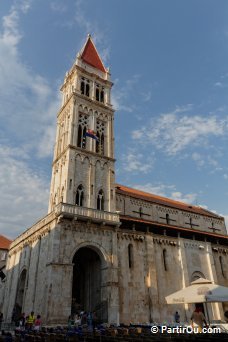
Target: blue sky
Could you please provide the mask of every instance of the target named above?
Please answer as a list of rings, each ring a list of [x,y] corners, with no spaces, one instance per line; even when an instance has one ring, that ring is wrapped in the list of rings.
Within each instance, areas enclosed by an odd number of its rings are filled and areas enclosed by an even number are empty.
[[[142,1],[126,0],[95,1],[91,0],[22,0],[18,1],[2,0],[0,6],[0,158],[0,233],[13,238],[34,223],[47,212],[51,167],[56,124],[56,114],[60,106],[60,86],[66,72],[72,65],[78,52],[84,44],[87,34],[91,34],[106,66],[110,66],[114,83],[112,101],[116,109],[115,130],[116,182],[172,198],[203,206],[228,218],[228,160],[227,156],[228,128],[228,1],[194,0],[146,0]]]

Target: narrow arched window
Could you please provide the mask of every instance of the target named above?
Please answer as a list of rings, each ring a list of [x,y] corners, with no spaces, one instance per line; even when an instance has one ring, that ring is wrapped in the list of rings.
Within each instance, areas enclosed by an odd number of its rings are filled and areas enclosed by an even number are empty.
[[[222,256],[219,256],[219,260],[220,264],[221,272],[224,278],[225,278],[225,274],[223,260]]]
[[[82,147],[82,128],[80,124],[78,127],[78,134],[77,143],[77,147]]]
[[[86,87],[85,95],[89,97],[90,89],[90,87],[88,83],[87,82]]]
[[[98,132],[97,131],[96,135],[98,139],[96,141],[96,153],[100,153],[100,133]]]
[[[87,130],[85,126],[83,129],[82,144],[82,148],[85,149],[86,147],[86,130]]]
[[[100,93],[98,86],[96,89],[96,101],[99,101]]]
[[[167,265],[167,252],[165,248],[163,251],[163,262],[165,271],[167,271],[168,270]]]
[[[85,93],[85,83],[83,79],[81,82],[81,88],[80,86],[81,94],[83,94]]]
[[[100,140],[100,152],[103,156],[104,154],[104,135],[102,132]]]
[[[97,197],[97,209],[100,210],[104,210],[104,197],[103,190],[100,190]]]
[[[166,223],[169,224],[170,222],[169,214],[166,214]]]
[[[128,260],[129,268],[132,268],[133,266],[133,246],[134,245],[130,244],[128,246]]]
[[[100,102],[104,103],[104,91],[102,90],[100,94]]]
[[[84,190],[82,185],[80,184],[77,189],[76,195],[76,199],[75,204],[79,206],[83,206],[84,198]]]

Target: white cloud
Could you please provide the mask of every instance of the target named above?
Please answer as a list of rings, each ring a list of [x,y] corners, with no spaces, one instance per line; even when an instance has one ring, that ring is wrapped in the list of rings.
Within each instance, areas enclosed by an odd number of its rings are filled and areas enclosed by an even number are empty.
[[[223,87],[223,84],[220,82],[216,82],[214,85],[214,86],[219,87]]]
[[[152,95],[151,91],[147,91],[149,92],[143,93],[141,95],[144,102],[149,102],[151,100],[152,96]]]
[[[205,162],[203,156],[199,153],[196,152],[192,153],[192,158],[196,163],[198,167],[201,167],[205,165]]]
[[[181,192],[175,191],[177,192],[172,192],[171,195],[171,199],[182,202],[192,204],[197,200],[197,195],[196,193],[182,194]]]
[[[189,117],[184,113],[193,107],[189,105],[185,107],[177,107],[172,113],[162,114],[157,119],[153,119],[147,126],[144,126],[139,129],[132,132],[132,138],[141,141],[145,144],[145,141],[154,145],[169,155],[174,155],[191,146],[206,146],[209,138],[215,136],[222,136],[227,130],[227,125],[228,119],[226,118],[223,120],[214,116],[208,116],[206,117],[197,115]],[[192,157],[196,159],[198,155],[193,155]]]
[[[130,106],[129,103],[128,98],[131,97],[133,92],[135,93],[135,87],[138,83],[141,76],[138,74],[136,74],[132,76],[132,77],[125,81],[123,85],[121,87],[119,83],[120,83],[118,79],[115,80],[114,83],[116,87],[113,88],[112,95],[112,101],[111,101],[114,107],[114,109],[118,111],[133,112],[134,108],[134,105],[132,105],[132,100]]]
[[[175,189],[175,186],[173,185],[169,185],[159,184],[155,185],[151,183],[147,183],[143,185],[143,184],[134,185],[133,187],[136,189],[143,190],[141,191],[147,192],[153,194],[159,195],[160,196],[167,197],[167,193],[171,192],[170,191]]]
[[[23,37],[20,31],[19,24],[22,16],[26,14],[30,7],[31,1],[17,1],[11,8],[8,14],[2,18],[2,28],[0,32],[0,97],[1,109],[0,113],[1,125],[0,156],[1,160],[0,175],[0,191],[1,195],[0,216],[0,232],[11,238],[15,237],[31,225],[42,216],[47,213],[49,186],[49,182],[44,175],[34,171],[31,166],[31,154],[34,162],[35,157],[46,157],[52,155],[53,150],[56,114],[59,104],[59,98],[54,90],[53,91],[48,81],[33,70],[23,62],[20,50],[20,43]]]
[[[145,174],[152,170],[154,161],[152,157],[151,156],[147,157],[144,157],[146,156],[142,154],[137,152],[135,149],[129,149],[128,153],[122,156],[123,164],[123,169],[128,172],[137,173],[143,173]]]
[[[155,185],[151,183],[148,183],[143,185],[141,184],[132,186],[135,188],[146,192],[164,197],[170,198],[174,200],[186,203],[192,204],[196,201],[197,197],[197,193],[182,194],[181,192],[177,191],[176,192],[176,187],[173,185],[157,184]]]
[[[22,36],[19,27],[20,18],[29,10],[31,1],[24,1],[12,6],[8,14],[2,18],[2,31],[0,31],[0,94],[1,110],[0,115],[2,123],[1,127],[6,137],[11,136],[18,140],[25,145],[29,143],[31,150],[36,150],[42,157],[42,146],[46,135],[53,139],[48,141],[49,145],[53,146],[54,141],[53,134],[50,134],[50,126],[54,127],[55,117],[59,103],[59,99],[55,91],[53,91],[46,79],[36,73],[23,63],[20,53],[19,46]],[[43,156],[48,156],[48,150],[50,156],[52,148],[48,148]]]
[[[0,156],[1,160],[0,175],[0,189],[1,195],[0,218],[0,232],[10,238],[14,238],[19,234],[34,223],[34,217],[37,221],[42,216],[47,213],[49,187],[49,183],[43,176],[36,173],[28,166],[28,155],[23,149],[17,148],[10,148],[7,146],[0,146]]]
[[[57,12],[63,13],[66,12],[67,8],[65,4],[63,2],[59,2],[55,0],[56,1],[52,1],[50,4],[50,7],[52,11]]]

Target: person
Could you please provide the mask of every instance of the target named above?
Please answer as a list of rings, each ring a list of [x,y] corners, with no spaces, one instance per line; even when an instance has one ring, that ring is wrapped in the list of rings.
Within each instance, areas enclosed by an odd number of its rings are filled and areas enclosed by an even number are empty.
[[[93,330],[94,332],[97,326],[98,320],[98,318],[95,310],[92,315],[92,320]]]
[[[20,330],[24,330],[25,326],[25,320],[26,322],[25,313],[22,313],[19,320],[19,326]]]
[[[41,327],[41,316],[39,315],[37,315],[37,317],[35,321],[34,328],[35,331],[40,331]]]
[[[34,325],[35,320],[35,316],[33,310],[28,317],[27,315],[27,325],[28,329],[32,329]]]
[[[81,318],[81,325],[83,325],[87,324],[87,313],[85,312],[83,312]]]
[[[178,312],[179,311],[176,311],[174,317],[175,323],[180,323],[180,316]]]
[[[194,322],[198,327],[198,332],[202,332],[202,331],[204,324],[207,326],[207,323],[201,307],[196,307],[193,313],[192,312],[191,320],[191,324],[194,329]]]
[[[75,325],[77,328],[80,324],[81,326],[81,319],[79,314],[76,314],[74,320]]]

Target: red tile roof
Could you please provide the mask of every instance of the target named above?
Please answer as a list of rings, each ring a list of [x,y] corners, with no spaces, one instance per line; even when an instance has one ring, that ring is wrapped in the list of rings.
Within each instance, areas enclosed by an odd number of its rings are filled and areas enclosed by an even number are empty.
[[[117,184],[116,185],[116,193],[117,193],[144,200],[154,203],[163,205],[178,209],[183,210],[190,212],[216,218],[223,219],[222,217],[211,212],[198,206],[196,206],[182,202],[163,197],[138,190]]]
[[[0,249],[6,249],[8,250],[10,245],[12,242],[12,240],[10,240],[2,235],[0,235]]]
[[[81,55],[82,60],[86,63],[102,71],[102,72],[106,72],[105,68],[100,57],[92,40],[90,36],[88,36],[88,38]]]

